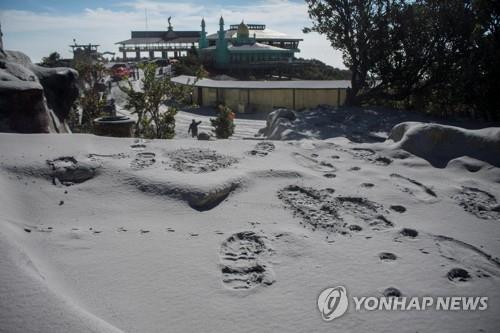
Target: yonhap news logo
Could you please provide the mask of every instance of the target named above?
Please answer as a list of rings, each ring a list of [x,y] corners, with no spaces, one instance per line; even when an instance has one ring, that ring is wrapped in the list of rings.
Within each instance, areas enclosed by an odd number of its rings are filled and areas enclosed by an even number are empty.
[[[347,311],[348,305],[348,300],[346,288],[342,286],[332,288],[328,288],[321,292],[318,298],[318,302],[317,302],[319,310],[321,313],[323,320],[330,321],[343,315]]]
[[[354,311],[423,311],[427,310],[444,311],[483,311],[488,309],[488,297],[482,296],[429,296],[417,297],[391,296],[387,297],[383,296],[378,297],[372,296],[353,296],[349,299],[345,286],[329,287],[319,294],[317,301],[318,308],[322,318],[325,321],[331,321],[344,315],[347,311],[349,307],[350,301],[352,301]]]

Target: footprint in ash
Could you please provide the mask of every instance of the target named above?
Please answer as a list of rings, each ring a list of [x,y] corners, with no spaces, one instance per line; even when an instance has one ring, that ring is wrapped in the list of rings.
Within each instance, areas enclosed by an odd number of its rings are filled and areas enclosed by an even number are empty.
[[[449,261],[453,265],[447,274],[448,280],[455,282],[466,282],[474,277],[481,278],[500,277],[500,258],[495,258],[474,245],[443,235],[436,235],[434,238],[440,255]]]
[[[390,175],[392,181],[397,188],[403,192],[407,193],[421,201],[430,203],[438,201],[438,197],[435,191],[429,187],[413,179],[403,176],[399,174],[394,173]]]
[[[271,142],[267,142],[263,141],[256,144],[254,148],[250,151],[247,152],[248,155],[262,157],[267,156],[267,155],[275,150],[275,145]]]
[[[139,152],[131,162],[130,164],[131,168],[135,169],[137,170],[146,168],[152,166],[156,161],[156,154],[152,152]]]
[[[349,153],[355,159],[363,160],[370,163],[377,164],[375,165],[387,166],[392,163],[391,159],[387,157],[379,155],[373,150],[368,148],[352,148],[348,150],[343,150]]]
[[[142,143],[138,142],[139,143],[135,143],[131,145],[130,146],[131,149],[137,151],[144,151],[142,150],[146,149],[146,145]]]
[[[409,246],[413,245],[414,249],[425,255],[440,256],[441,268],[444,276],[451,282],[456,283],[460,283],[469,281],[473,282],[479,279],[498,279],[500,276],[500,259],[486,252],[481,248],[469,243],[444,235],[436,235],[424,232],[419,232],[413,229],[407,228],[403,228],[394,239],[395,242],[405,243]],[[385,254],[382,256],[378,255],[381,260],[388,260]]]
[[[293,156],[297,163],[302,166],[311,169],[315,171],[332,173],[337,171],[337,168],[334,166],[329,162],[322,160],[318,160],[314,158],[306,156],[302,154],[298,153],[293,153]]]
[[[62,184],[68,186],[84,182],[93,178],[97,175],[97,171],[100,165],[94,161],[88,160],[79,161],[72,156],[64,156],[52,160],[48,160],[47,163],[50,169],[50,174],[54,185]]]
[[[243,231],[232,235],[222,243],[220,251],[220,263],[222,274],[222,282],[227,288],[235,290],[248,290],[261,285],[270,285],[275,282],[275,278],[273,270],[268,258],[273,254],[273,250],[268,246],[267,238],[263,235],[250,231]]]
[[[388,252],[382,252],[378,254],[380,261],[389,262],[394,261],[398,258],[397,257],[394,253]]]
[[[485,219],[500,221],[500,205],[494,195],[486,191],[482,190],[478,188],[470,187],[462,187],[460,193],[453,197],[459,205],[466,211],[478,217],[478,218]]]
[[[290,185],[278,191],[277,195],[284,203],[286,208],[291,210],[294,216],[300,217],[302,220],[301,224],[310,226],[313,230],[320,229],[329,232],[338,233],[344,235],[351,234],[351,231],[357,232],[363,230],[363,226],[360,226],[360,222],[364,222],[364,226],[374,231],[380,231],[394,227],[394,223],[388,220],[384,215],[387,212],[382,205],[362,197],[338,196],[334,195],[335,190],[331,188],[318,189],[296,185]]]

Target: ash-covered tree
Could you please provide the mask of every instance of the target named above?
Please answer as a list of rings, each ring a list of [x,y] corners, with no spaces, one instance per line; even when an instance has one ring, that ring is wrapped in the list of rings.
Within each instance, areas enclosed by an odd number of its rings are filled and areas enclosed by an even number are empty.
[[[186,102],[190,95],[191,84],[186,86],[174,84],[168,76],[157,75],[157,66],[154,64],[146,64],[139,67],[145,74],[141,80],[142,87],[137,91],[130,80],[126,86],[120,86],[121,90],[127,94],[127,101],[126,108],[136,115],[138,120],[136,124],[135,135],[138,137],[164,139],[170,139],[174,137],[175,133],[175,116],[177,112],[175,105]]]
[[[431,0],[421,0],[417,2],[425,7],[434,28],[433,33],[439,38],[434,51],[434,61],[429,73],[429,89],[430,97],[427,101],[428,109],[443,116],[458,115],[470,115],[488,120],[500,120],[500,104],[497,93],[500,82],[500,2],[491,0],[445,1]]]
[[[481,117],[491,120],[500,120],[500,100],[498,97],[498,88],[500,85],[500,2],[493,0],[479,0],[474,2],[472,8],[475,20],[472,38],[475,47],[473,53],[473,57],[469,60],[476,66],[472,73],[476,76],[475,83],[477,84],[467,91],[473,95],[469,97],[474,101],[475,109],[479,112]]]
[[[466,115],[491,120],[500,119],[500,100],[496,97],[500,79],[500,6],[498,1],[490,0],[445,1],[436,0],[306,0],[313,23],[312,28],[304,28],[305,32],[314,31],[326,36],[334,48],[342,52],[344,62],[351,72],[351,88],[348,92],[346,104],[377,103],[407,108],[416,108],[444,117]]]
[[[378,53],[374,52],[375,48],[379,48],[382,41],[386,40],[385,35],[386,31],[381,29],[375,29],[376,22],[381,20],[389,11],[390,7],[394,1],[386,0],[306,0],[309,15],[312,20],[312,27],[303,28],[305,33],[314,31],[326,36],[333,48],[341,51],[344,63],[351,73],[351,87],[348,91],[346,104],[356,105],[361,103],[360,93],[369,88],[370,71],[376,62]]]
[[[94,132],[94,119],[95,119],[102,115],[103,108],[106,103],[106,87],[104,82],[107,72],[102,61],[97,60],[88,61],[84,60],[75,63],[74,66],[79,74],[80,96],[76,103],[81,111],[81,115],[79,124],[75,121],[77,116],[73,115],[73,128],[71,128],[77,132],[92,133]]]
[[[211,118],[210,121],[214,128],[214,132],[217,138],[226,139],[233,135],[235,127],[234,122],[235,115],[229,107],[223,105],[219,105],[218,110],[218,114],[216,118]]]
[[[61,58],[59,53],[57,52],[53,52],[47,57],[43,57],[41,62],[40,65],[46,67],[56,67],[60,65],[60,62]]]
[[[173,70],[176,75],[184,75],[195,76],[198,78],[208,77],[208,73],[205,69],[199,57],[196,47],[192,46],[185,57],[180,58],[177,62],[172,65]]]

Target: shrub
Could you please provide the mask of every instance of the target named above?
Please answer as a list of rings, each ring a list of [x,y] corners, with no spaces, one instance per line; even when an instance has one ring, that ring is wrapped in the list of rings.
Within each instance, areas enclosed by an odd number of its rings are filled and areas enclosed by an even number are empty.
[[[221,105],[218,108],[218,114],[216,118],[210,119],[212,126],[214,126],[214,131],[217,138],[226,139],[233,135],[235,126],[234,121],[235,114],[231,110],[231,109],[225,106]]]

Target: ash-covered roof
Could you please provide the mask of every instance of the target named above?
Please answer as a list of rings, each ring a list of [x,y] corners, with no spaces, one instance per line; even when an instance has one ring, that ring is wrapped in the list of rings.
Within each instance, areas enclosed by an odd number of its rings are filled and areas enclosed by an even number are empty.
[[[199,41],[200,35],[200,31],[177,31],[170,30],[166,31],[131,31],[131,38],[126,40],[115,43],[116,44],[143,44],[166,43],[195,43]]]
[[[266,28],[262,30],[258,29],[258,30],[249,29],[249,37],[253,38],[254,34],[257,40],[271,40],[294,41],[302,41],[303,39],[288,35],[287,34],[275,31]],[[225,39],[233,39],[237,37],[237,30],[233,29],[225,30]],[[207,35],[207,40],[214,40],[218,39],[217,33]]]
[[[224,80],[226,81],[207,79],[201,79],[196,82],[195,86],[200,87],[231,89],[347,89],[350,85],[350,80],[308,80],[286,81],[234,81]],[[182,75],[172,78],[172,82],[180,84],[192,84],[196,79],[195,77],[191,76]]]
[[[291,51],[292,50],[277,47],[265,44],[259,43],[255,43],[251,44],[237,45],[229,44],[228,47],[229,52],[279,52],[290,53]],[[215,50],[217,46],[212,46],[203,49],[200,51],[209,50]]]
[[[291,51],[287,49],[277,47],[269,45],[259,43],[256,43],[252,44],[236,45],[230,44],[227,49],[231,52],[235,52],[260,51],[264,51],[283,52],[290,53]]]

